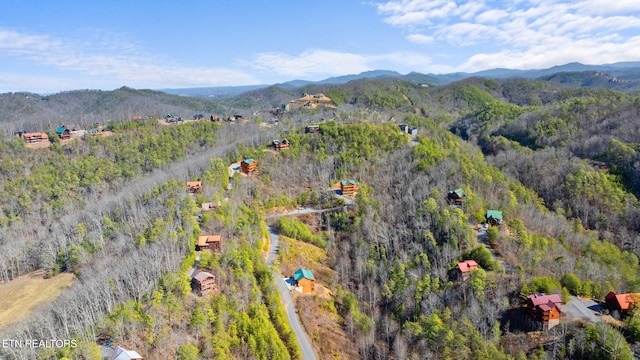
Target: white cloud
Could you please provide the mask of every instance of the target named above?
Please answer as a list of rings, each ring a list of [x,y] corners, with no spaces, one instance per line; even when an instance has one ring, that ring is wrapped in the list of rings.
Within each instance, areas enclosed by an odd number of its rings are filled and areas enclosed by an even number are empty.
[[[293,56],[285,53],[264,53],[256,55],[251,65],[256,69],[292,77],[312,77],[320,75],[338,75],[358,73],[365,71],[372,70],[366,57],[357,54],[337,52],[326,50],[317,49],[306,51],[297,56]]]
[[[421,34],[412,34],[407,36],[408,40],[414,43],[423,44],[428,44],[433,42],[434,41],[434,37]]]
[[[575,42],[569,42],[560,44],[551,42],[547,44],[531,47],[522,51],[506,50],[494,53],[480,53],[469,58],[459,69],[466,71],[474,71],[506,66],[510,68],[519,69],[544,68],[575,61],[587,64],[602,64],[623,61],[638,61],[638,55],[637,50],[640,46],[640,36],[629,39],[624,43],[602,43],[588,39]]]
[[[96,42],[90,41],[81,43],[72,39],[56,39],[49,36],[28,34],[0,28],[0,58],[17,59],[45,68],[50,73],[58,71],[84,78],[84,83],[91,83],[95,89],[116,84],[137,87],[181,87],[196,86],[243,85],[260,83],[254,77],[244,72],[226,68],[210,67],[206,68],[182,66],[173,64],[161,55],[152,55],[144,52],[140,47],[112,34],[97,34]],[[31,81],[37,86],[36,76],[25,75],[23,80],[17,83],[22,86],[22,82]],[[43,85],[51,83],[55,76],[41,77]],[[159,64],[162,59],[170,65]],[[62,80],[58,88],[65,88]],[[86,88],[86,85],[78,88]]]
[[[472,71],[495,67],[541,67],[576,61],[591,63],[598,63],[602,61],[638,60],[635,34],[640,27],[640,0],[540,0],[502,1],[392,0],[377,5],[378,12],[386,23],[410,32],[407,40],[414,43],[429,43],[441,48],[465,46],[464,51],[472,54],[459,70]],[[461,50],[452,49],[448,51],[459,54]]]

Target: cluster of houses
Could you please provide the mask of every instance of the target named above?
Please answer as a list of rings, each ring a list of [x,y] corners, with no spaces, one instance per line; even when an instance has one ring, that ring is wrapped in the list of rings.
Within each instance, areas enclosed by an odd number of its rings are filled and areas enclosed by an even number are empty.
[[[567,315],[563,310],[563,303],[559,294],[547,294],[537,292],[526,297],[525,313],[529,327],[535,330],[548,330],[558,325]],[[612,314],[616,313],[622,316],[630,314],[640,301],[640,293],[632,293],[618,294],[611,292],[605,296],[605,303],[606,307]],[[452,278],[461,281],[465,281],[469,279],[473,271],[480,269],[479,264],[473,260],[466,260],[458,262],[453,270]],[[449,204],[456,207],[462,207],[466,198],[466,194],[461,188],[449,191],[446,198]],[[503,222],[503,215],[501,211],[497,210],[486,210],[486,226],[500,226]]]
[[[94,136],[100,136],[105,134],[103,124],[97,123],[88,129],[79,128],[79,126],[69,126],[62,125],[56,129],[56,134],[60,140],[67,140],[71,139],[73,135],[80,136],[87,134]],[[34,132],[18,131],[13,134],[22,138],[28,144],[32,144],[51,141],[49,137],[45,132]]]

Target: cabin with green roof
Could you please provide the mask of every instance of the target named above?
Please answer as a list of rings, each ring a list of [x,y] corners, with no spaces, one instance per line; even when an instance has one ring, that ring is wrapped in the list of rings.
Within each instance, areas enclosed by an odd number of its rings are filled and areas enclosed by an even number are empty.
[[[454,205],[462,205],[462,204],[465,198],[466,200],[466,195],[464,191],[460,188],[454,190],[452,190],[448,192],[447,197],[449,204]]]
[[[71,138],[71,131],[65,126],[60,126],[56,131],[56,133],[62,141],[63,140],[67,140]]]
[[[502,224],[503,218],[502,212],[497,210],[487,210],[486,215],[486,219],[489,224],[493,226]]]
[[[246,158],[244,159],[243,159],[240,165],[241,165],[242,172],[249,174],[257,170],[257,161],[251,158]]]
[[[346,180],[342,180],[340,183],[340,189],[342,193],[342,195],[346,195],[355,193],[358,189],[358,185],[356,181],[357,180],[350,179]]]
[[[315,288],[315,278],[311,270],[301,268],[296,270],[293,277],[295,281],[297,287],[301,288],[302,293],[305,294],[314,292]]]

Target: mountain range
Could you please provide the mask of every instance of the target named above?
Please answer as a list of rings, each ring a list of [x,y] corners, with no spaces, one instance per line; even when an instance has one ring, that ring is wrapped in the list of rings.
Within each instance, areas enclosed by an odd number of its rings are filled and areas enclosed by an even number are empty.
[[[640,89],[640,61],[636,62],[619,62],[610,64],[594,65],[587,65],[575,62],[543,69],[522,70],[502,68],[481,71],[472,73],[460,72],[444,74],[425,74],[413,72],[404,75],[395,71],[387,70],[374,70],[355,74],[333,77],[318,81],[300,80],[294,80],[273,85],[283,88],[292,89],[314,84],[340,84],[359,79],[396,78],[415,83],[434,85],[442,85],[472,77],[491,78],[517,78],[536,79],[560,83],[570,86],[583,86],[614,89],[621,91],[634,91]],[[211,87],[185,88],[167,88],[158,90],[170,94],[204,98],[222,98],[231,97],[249,91],[272,86],[267,84],[259,85]]]

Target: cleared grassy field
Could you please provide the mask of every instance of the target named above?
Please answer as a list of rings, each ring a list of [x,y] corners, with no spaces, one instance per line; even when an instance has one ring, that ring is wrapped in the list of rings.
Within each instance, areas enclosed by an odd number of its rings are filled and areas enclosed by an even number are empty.
[[[25,318],[35,309],[39,306],[55,300],[61,294],[63,290],[70,286],[75,278],[73,274],[67,273],[63,273],[49,279],[43,279],[43,271],[36,271],[18,278],[8,283],[0,284],[0,329],[11,323]]]

